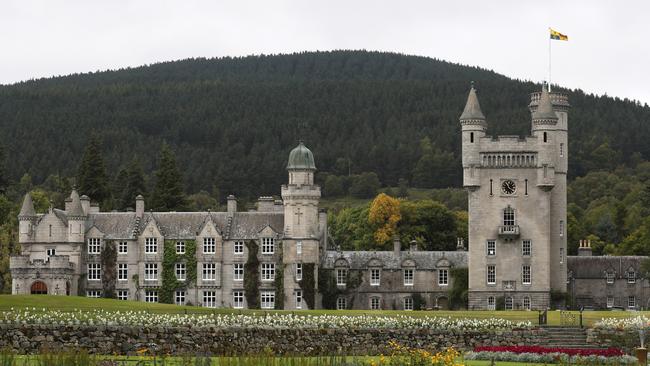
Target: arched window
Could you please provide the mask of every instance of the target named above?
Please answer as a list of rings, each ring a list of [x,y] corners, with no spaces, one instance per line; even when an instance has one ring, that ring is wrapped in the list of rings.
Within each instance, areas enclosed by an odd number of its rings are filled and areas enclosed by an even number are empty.
[[[515,214],[513,209],[509,206],[504,209],[503,214],[503,225],[506,226],[511,226],[515,225]]]

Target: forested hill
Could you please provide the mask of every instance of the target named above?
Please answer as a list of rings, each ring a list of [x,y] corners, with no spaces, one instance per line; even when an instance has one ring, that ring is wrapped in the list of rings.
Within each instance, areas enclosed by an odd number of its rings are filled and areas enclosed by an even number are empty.
[[[15,181],[28,172],[36,185],[51,175],[75,176],[88,136],[95,133],[103,143],[103,153],[111,180],[136,156],[143,164],[146,173],[153,171],[162,141],[167,141],[175,152],[184,176],[187,191],[211,190],[216,186],[221,192],[247,196],[278,193],[278,186],[286,180],[285,166],[288,153],[300,138],[313,150],[319,171],[342,175],[375,172],[383,185],[396,185],[401,177],[416,187],[444,187],[461,185],[459,130],[458,117],[463,109],[470,81],[476,82],[481,104],[490,124],[490,134],[525,134],[529,131],[528,94],[541,86],[514,80],[487,70],[421,57],[365,51],[337,51],[218,59],[193,59],[128,69],[37,80],[0,87],[0,142],[6,150],[8,176]],[[650,157],[650,108],[631,101],[590,95],[570,90],[570,155],[571,175],[575,177],[596,169],[608,169]]]

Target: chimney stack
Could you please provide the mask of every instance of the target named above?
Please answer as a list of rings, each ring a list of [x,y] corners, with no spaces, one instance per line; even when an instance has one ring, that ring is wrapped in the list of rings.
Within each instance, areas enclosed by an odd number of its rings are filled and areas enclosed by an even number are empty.
[[[457,240],[457,246],[456,250],[459,251],[465,251],[464,240],[464,238],[460,237],[458,237]]]
[[[592,256],[591,240],[580,240],[579,245],[578,252],[578,256]]]
[[[90,213],[91,209],[90,198],[86,195],[82,195],[80,198],[80,200],[83,212],[87,215]]]
[[[410,249],[408,249],[412,252],[414,252],[418,250],[417,245],[417,241],[415,240],[411,240],[410,245]]]
[[[394,255],[398,257],[401,255],[401,244],[399,236],[397,234],[393,236],[393,247]]]
[[[273,197],[267,196],[261,196],[258,198],[257,207],[257,211],[260,212],[273,212],[274,210],[274,201]]]
[[[145,210],[145,205],[144,198],[142,195],[138,195],[137,197],[136,195],[136,210],[135,208],[136,217],[141,218],[142,218]]]
[[[237,201],[234,195],[233,196],[232,194],[227,197],[227,212],[230,216],[235,215],[233,214],[237,212]]]

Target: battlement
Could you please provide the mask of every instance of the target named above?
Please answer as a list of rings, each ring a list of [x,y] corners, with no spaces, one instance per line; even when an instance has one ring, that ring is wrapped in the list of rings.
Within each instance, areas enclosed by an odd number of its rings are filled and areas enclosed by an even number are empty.
[[[568,95],[564,93],[553,92],[548,94],[554,107],[560,109],[568,109],[570,106],[568,99]],[[541,92],[535,92],[530,94],[531,101],[529,105],[531,112],[537,109],[538,104],[541,97]]]

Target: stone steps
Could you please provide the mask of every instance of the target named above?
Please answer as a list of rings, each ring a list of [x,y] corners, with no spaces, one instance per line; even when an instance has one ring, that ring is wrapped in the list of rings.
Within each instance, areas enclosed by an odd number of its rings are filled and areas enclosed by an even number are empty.
[[[539,327],[545,332],[540,337],[538,341],[535,345],[539,346],[550,347],[577,348],[597,349],[602,347],[587,342],[587,332],[585,328],[552,326]]]

